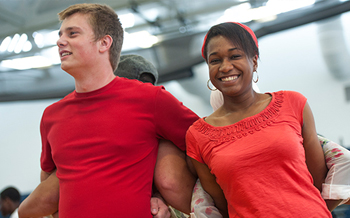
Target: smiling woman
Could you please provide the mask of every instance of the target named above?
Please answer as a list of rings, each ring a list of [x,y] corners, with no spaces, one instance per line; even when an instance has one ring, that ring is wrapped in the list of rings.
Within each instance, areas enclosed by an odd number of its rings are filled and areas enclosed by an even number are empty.
[[[224,217],[332,217],[320,194],[320,190],[327,171],[322,150],[317,137],[312,113],[305,97],[299,93],[292,91],[280,91],[269,93],[258,93],[252,88],[253,74],[257,70],[259,53],[257,40],[253,32],[247,26],[237,23],[223,23],[212,27],[207,33],[202,50],[202,55],[208,64],[211,83],[223,94],[223,105],[212,114],[195,122],[189,129],[186,136],[188,153],[192,160],[204,189],[213,197],[215,205]]]

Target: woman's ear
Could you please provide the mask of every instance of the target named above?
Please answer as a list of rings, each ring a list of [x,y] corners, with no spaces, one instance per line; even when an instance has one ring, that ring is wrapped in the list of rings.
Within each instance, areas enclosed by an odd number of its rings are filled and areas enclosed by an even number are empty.
[[[100,39],[100,52],[102,52],[102,53],[109,50],[112,44],[113,40],[113,39],[110,35],[106,35]]]
[[[253,72],[257,70],[258,66],[258,57],[256,54],[253,58]]]

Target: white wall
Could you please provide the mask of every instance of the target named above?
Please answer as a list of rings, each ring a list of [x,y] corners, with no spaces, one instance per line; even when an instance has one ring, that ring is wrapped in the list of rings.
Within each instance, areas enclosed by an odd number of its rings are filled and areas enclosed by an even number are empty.
[[[41,147],[39,127],[41,116],[44,108],[56,100],[42,100],[38,101],[28,101],[1,103],[0,106],[0,186],[0,190],[1,190],[10,185],[18,188],[20,192],[24,194],[32,191],[36,187],[39,182],[40,174],[40,157]]]
[[[318,132],[335,141],[350,146],[350,102],[345,102],[344,86],[350,86],[350,80],[339,80],[334,77],[327,67],[323,58],[318,35],[319,28],[317,22],[267,36],[259,39],[261,57],[258,70],[260,78],[258,84],[261,92],[265,92],[281,90],[292,90],[299,91],[307,97],[315,117]],[[33,190],[39,182],[39,174],[40,170],[39,161],[41,148],[39,126],[41,115],[45,107],[58,99],[35,101],[0,103],[0,190],[9,185],[14,185],[23,193],[27,193]],[[206,87],[206,82],[208,78],[208,70],[204,63],[194,67],[194,77],[189,79],[174,81],[162,84],[182,102],[201,116],[209,115],[212,111],[209,105],[209,91]],[[350,44],[350,25],[343,25],[345,37]],[[341,22],[350,24],[349,13],[341,17]],[[349,65],[343,67],[350,70]],[[335,45],[329,44],[330,48]]]
[[[322,53],[319,38],[319,27],[317,23],[314,23],[281,32],[259,39],[260,45],[261,58],[258,70],[260,77],[258,85],[262,92],[266,92],[280,90],[293,90],[298,91],[307,97],[314,114],[317,131],[332,140],[336,142],[350,147],[350,102],[346,102],[344,87],[350,85],[350,58],[345,65],[340,67],[347,70],[349,78],[340,80],[335,78],[326,66]],[[337,20],[350,27],[350,13]],[[349,44],[350,42],[350,29],[344,29],[344,34]],[[329,48],[333,47],[336,42],[330,40],[326,46]],[[326,21],[329,22],[335,22],[334,18]],[[349,54],[350,51],[347,43],[347,53]],[[322,22],[319,24],[323,25],[326,23]]]

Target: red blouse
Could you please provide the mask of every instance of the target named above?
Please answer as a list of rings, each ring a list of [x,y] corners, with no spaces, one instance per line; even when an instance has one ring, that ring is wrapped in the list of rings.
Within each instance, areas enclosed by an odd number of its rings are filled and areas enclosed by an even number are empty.
[[[213,126],[200,119],[189,128],[186,138],[188,155],[198,161],[207,165],[221,187],[228,202],[229,214],[231,218],[238,217],[252,218],[261,217],[272,217],[311,218],[332,217],[319,191],[313,184],[313,179],[306,166],[302,135],[303,115],[303,110],[307,99],[299,93],[290,91],[279,91],[271,94],[272,99],[269,105],[260,113],[228,126],[218,127]]]

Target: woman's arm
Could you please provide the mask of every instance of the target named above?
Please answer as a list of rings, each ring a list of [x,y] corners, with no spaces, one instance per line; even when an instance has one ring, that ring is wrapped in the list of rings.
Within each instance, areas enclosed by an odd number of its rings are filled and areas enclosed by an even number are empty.
[[[307,102],[303,111],[303,119],[304,121],[302,129],[302,134],[304,142],[305,156],[308,169],[312,176],[314,181],[314,184],[321,192],[322,188],[322,184],[326,178],[327,170],[323,151],[318,139],[313,115],[310,107]]]
[[[204,164],[199,162],[192,158],[191,159],[191,160],[195,168],[202,185],[202,186],[207,193],[213,198],[215,205],[218,209],[224,218],[229,218],[228,213],[227,202],[220,186],[217,184],[215,176],[211,174],[209,168]]]

